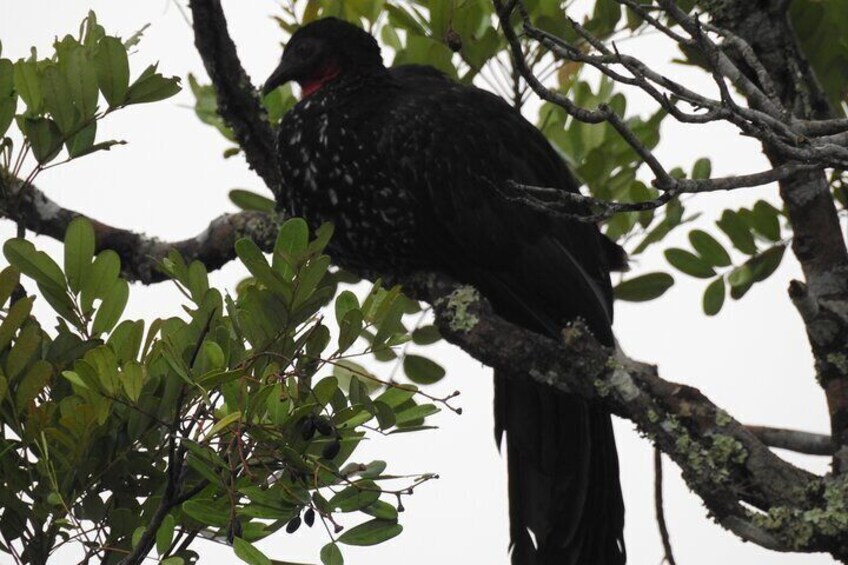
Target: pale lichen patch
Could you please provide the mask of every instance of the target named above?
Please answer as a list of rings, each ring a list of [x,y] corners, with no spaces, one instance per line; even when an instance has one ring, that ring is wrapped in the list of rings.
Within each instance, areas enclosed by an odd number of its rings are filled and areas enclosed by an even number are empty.
[[[467,332],[473,330],[480,320],[478,316],[470,312],[470,307],[480,299],[480,295],[474,287],[467,285],[463,285],[452,292],[448,297],[446,302],[447,312],[449,319],[449,327],[455,331]]]

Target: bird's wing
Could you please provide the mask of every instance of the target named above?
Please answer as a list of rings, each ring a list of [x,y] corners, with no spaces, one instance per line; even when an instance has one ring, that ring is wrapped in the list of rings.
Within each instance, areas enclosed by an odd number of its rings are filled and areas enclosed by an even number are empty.
[[[403,84],[404,94],[387,112],[388,120],[382,138],[383,154],[391,155],[400,178],[416,187],[421,207],[426,207],[434,252],[450,255],[460,276],[476,283],[485,294],[489,282],[521,290],[524,302],[516,320],[545,333],[559,330],[565,322],[581,316],[602,341],[609,342],[612,313],[608,255],[602,236],[594,225],[573,221],[554,221],[509,198],[518,194],[509,182],[577,191],[579,186],[544,136],[502,100],[482,90],[456,84],[439,74],[419,67],[403,67],[395,74]],[[535,318],[544,318],[543,327],[522,318],[529,306]],[[482,269],[477,273],[464,270]]]

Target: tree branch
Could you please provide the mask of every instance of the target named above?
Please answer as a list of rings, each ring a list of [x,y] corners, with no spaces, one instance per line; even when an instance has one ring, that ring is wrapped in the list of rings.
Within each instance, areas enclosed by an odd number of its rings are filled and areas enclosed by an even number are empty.
[[[190,0],[189,4],[194,20],[195,44],[216,90],[218,101],[218,111],[235,135],[237,141],[246,155],[248,164],[257,172],[277,198],[281,195],[281,185],[274,133],[266,118],[266,113],[261,105],[257,91],[240,63],[235,46],[228,33],[226,20],[219,0]]]
[[[831,456],[834,452],[831,436],[801,431],[777,428],[772,427],[748,425],[747,429],[767,445],[774,448],[785,449],[800,453],[812,455]]]
[[[264,249],[271,249],[282,218],[261,212],[247,211],[233,214],[224,214],[213,220],[203,232],[194,237],[176,242],[165,242],[153,237],[108,225],[88,217],[95,231],[97,250],[110,249],[116,251],[121,259],[122,275],[128,280],[149,284],[165,280],[165,274],[158,270],[158,264],[172,250],[176,250],[189,262],[195,260],[201,261],[210,270],[218,269],[235,258],[234,245],[238,239],[249,237]],[[28,230],[63,241],[68,224],[74,219],[85,215],[61,207],[34,186],[25,187],[24,181],[7,176],[2,180],[7,188],[5,195],[0,190],[0,216],[23,224]],[[18,205],[12,208],[9,201],[18,198]]]

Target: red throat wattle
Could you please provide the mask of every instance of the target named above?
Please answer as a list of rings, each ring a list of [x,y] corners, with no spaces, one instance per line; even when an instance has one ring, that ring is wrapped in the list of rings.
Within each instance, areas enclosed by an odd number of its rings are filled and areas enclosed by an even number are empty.
[[[331,81],[339,75],[341,71],[341,67],[335,62],[331,62],[321,68],[312,76],[308,79],[300,83],[302,94],[302,98],[306,98],[312,95],[326,84]]]

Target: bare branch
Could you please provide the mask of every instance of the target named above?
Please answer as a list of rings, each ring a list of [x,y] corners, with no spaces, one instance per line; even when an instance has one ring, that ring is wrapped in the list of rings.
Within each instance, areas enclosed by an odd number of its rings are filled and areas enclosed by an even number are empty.
[[[657,209],[679,195],[732,190],[740,188],[760,186],[787,178],[801,171],[816,169],[819,166],[793,162],[789,162],[774,168],[758,173],[709,179],[677,179],[668,175],[665,186],[659,186],[659,181],[655,181],[655,185],[664,191],[659,197],[642,202],[628,203],[601,200],[576,193],[570,193],[556,188],[538,187],[511,182],[510,187],[518,190],[524,194],[517,195],[501,192],[504,197],[555,217],[591,222],[603,221],[619,213],[643,211]],[[642,145],[637,139],[633,142]]]
[[[249,237],[264,249],[271,249],[282,218],[259,212],[242,212],[222,215],[212,221],[206,230],[194,237],[176,242],[166,242],[153,237],[108,225],[89,218],[94,228],[98,250],[111,249],[117,252],[121,259],[122,275],[129,280],[148,284],[161,281],[166,277],[158,268],[159,262],[172,250],[176,250],[188,261],[199,260],[210,270],[218,269],[235,258],[234,245],[239,238]],[[0,215],[16,222],[20,221],[28,230],[62,241],[69,223],[75,218],[84,215],[61,207],[34,186],[24,187],[23,180],[5,177],[6,200],[0,192]],[[7,200],[17,199],[17,206],[12,208]]]
[[[805,454],[827,456],[833,455],[834,449],[831,437],[826,435],[794,430],[769,427],[748,425],[747,428],[764,443],[771,447],[789,450]]]
[[[655,471],[654,490],[654,497],[656,518],[664,551],[664,561],[670,565],[676,565],[671,544],[665,517],[663,494],[663,474],[662,451],[655,447],[654,450],[654,467]]]

